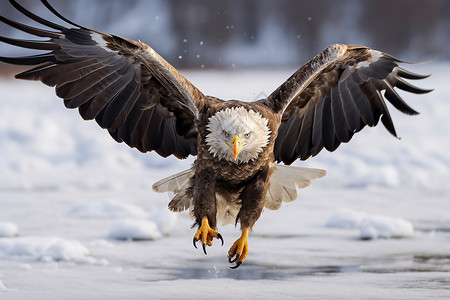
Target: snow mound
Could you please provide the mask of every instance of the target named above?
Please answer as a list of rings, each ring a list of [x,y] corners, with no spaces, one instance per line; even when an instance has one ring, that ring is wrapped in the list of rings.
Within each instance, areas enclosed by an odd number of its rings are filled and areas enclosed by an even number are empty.
[[[362,221],[360,231],[360,238],[363,239],[391,238],[402,238],[411,237],[414,231],[411,223],[405,220],[397,218],[393,218],[384,216],[377,216],[375,215],[367,217]]]
[[[137,220],[125,219],[123,220],[119,220],[113,223],[108,236],[111,238],[125,240],[153,240],[157,239],[161,237],[161,233],[159,232],[158,227],[154,222],[145,220]]]
[[[115,201],[101,201],[103,202],[89,203],[82,203],[74,205],[69,211],[69,215],[76,218],[89,219],[105,219],[128,218],[145,218],[147,214],[145,212],[142,208],[136,206],[131,204],[122,203]]]
[[[0,238],[9,237],[13,237],[18,235],[18,228],[16,224],[9,222],[0,222]]]
[[[7,289],[1,280],[0,281],[0,291],[7,291]]]
[[[360,231],[359,237],[364,240],[382,238],[401,238],[412,237],[414,230],[411,223],[403,219],[377,215],[370,215],[363,212],[360,212],[348,209],[341,209],[330,217],[326,224],[326,227],[342,229],[359,229]]]
[[[148,213],[143,209],[134,205],[122,203],[115,201],[103,201],[101,202],[76,204],[72,206],[68,213],[69,216],[82,219],[118,219],[112,225],[109,232],[108,237],[116,239],[139,240],[152,240],[160,238],[163,235],[169,235],[171,231],[174,227],[177,219],[177,215],[166,208],[153,211]]]
[[[149,215],[148,219],[155,223],[157,226],[159,231],[164,235],[169,235],[171,231],[174,227],[176,223],[177,218],[177,214],[171,211],[166,208],[162,208],[164,209],[157,210],[153,212]]]
[[[326,227],[344,229],[354,229],[359,228],[362,221],[366,215],[365,213],[347,209],[341,209],[336,213],[327,221],[326,226]]]
[[[48,262],[53,261],[73,261],[78,263],[99,264],[107,264],[107,260],[98,260],[90,256],[89,255],[89,250],[78,241],[74,240],[68,240],[56,237],[18,237],[20,238],[8,239],[0,239],[0,254],[11,256],[15,256],[28,257],[36,260]]]

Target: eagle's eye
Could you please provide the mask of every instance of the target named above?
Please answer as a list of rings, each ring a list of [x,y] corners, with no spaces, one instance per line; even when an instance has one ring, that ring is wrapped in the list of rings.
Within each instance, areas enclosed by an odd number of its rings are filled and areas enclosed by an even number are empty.
[[[229,138],[230,134],[228,132],[224,131],[224,134],[226,138]]]
[[[246,137],[244,138],[249,138],[250,137],[250,133],[246,133],[244,136]]]

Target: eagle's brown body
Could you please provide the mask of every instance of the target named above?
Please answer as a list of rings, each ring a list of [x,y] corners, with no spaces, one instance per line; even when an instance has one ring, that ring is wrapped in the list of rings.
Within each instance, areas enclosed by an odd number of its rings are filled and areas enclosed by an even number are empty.
[[[191,169],[173,175],[154,184],[153,189],[159,192],[171,192],[175,194],[168,207],[174,211],[190,210],[198,227],[193,242],[201,241],[205,255],[205,245],[212,246],[213,237],[223,240],[217,229],[218,221],[241,224],[242,235],[232,246],[228,253],[229,261],[238,267],[247,257],[249,232],[264,208],[278,209],[282,202],[294,201],[298,195],[296,189],[306,187],[311,180],[325,175],[325,171],[289,166],[294,161],[307,159],[318,154],[323,148],[333,151],[366,126],[376,126],[380,120],[390,133],[397,136],[385,99],[404,114],[417,114],[397,93],[395,88],[418,94],[430,92],[412,85],[403,79],[417,80],[427,77],[404,70],[397,65],[402,62],[383,52],[356,45],[333,44],[325,49],[298,70],[268,97],[254,102],[226,101],[203,94],[148,45],[78,25],[59,14],[46,0],[40,0],[51,12],[74,27],[70,28],[51,22],[28,11],[14,0],[10,0],[11,4],[24,15],[48,28],[44,29],[23,24],[0,16],[0,21],[16,29],[41,38],[36,40],[22,40],[0,36],[0,42],[31,49],[48,51],[41,54],[23,57],[0,57],[1,62],[34,67],[15,76],[20,79],[38,80],[56,89],[56,95],[63,99],[66,108],[76,108],[85,120],[94,120],[118,142],[123,142],[143,152],[154,151],[164,157],[172,155],[181,159],[193,155],[198,157]],[[288,166],[279,165],[280,161]]]
[[[235,222],[239,222],[244,227],[252,227],[260,215],[264,206],[269,181],[274,169],[275,163],[273,149],[281,119],[280,115],[274,112],[264,104],[257,102],[251,103],[239,101],[222,101],[214,99],[211,106],[205,106],[198,121],[197,159],[194,164],[195,175],[191,182],[191,194],[193,201],[196,224],[200,224],[203,217],[207,216],[212,227],[216,228],[216,215],[217,211],[216,202],[210,199],[216,199],[216,193],[224,196],[228,201],[242,206]],[[269,143],[265,151],[255,160],[248,163],[243,163],[236,167],[237,163],[218,159],[209,152],[204,138],[207,134],[206,124],[211,116],[224,109],[239,106],[258,111],[269,120],[268,125],[271,131]]]

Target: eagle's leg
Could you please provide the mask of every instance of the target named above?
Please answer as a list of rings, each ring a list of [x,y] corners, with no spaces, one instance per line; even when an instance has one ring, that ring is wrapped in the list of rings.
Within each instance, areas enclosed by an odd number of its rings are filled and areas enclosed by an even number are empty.
[[[248,253],[248,238],[250,229],[249,227],[246,227],[242,228],[242,233],[240,238],[234,242],[229,251],[228,252],[229,263],[236,263],[236,265],[230,268],[234,269],[239,267],[246,258]]]
[[[198,230],[196,234],[194,235],[193,242],[195,248],[197,248],[196,243],[198,242],[196,241],[201,241],[204,253],[207,254],[206,249],[206,245],[211,246],[212,246],[212,242],[213,238],[216,238],[221,240],[223,247],[223,239],[220,233],[217,231],[211,228],[209,224],[208,218],[205,216],[202,220],[201,225]]]
[[[228,253],[228,258],[230,263],[235,263],[235,266],[231,267],[233,269],[239,267],[245,260],[248,254],[248,239],[250,230],[253,226],[260,216],[264,207],[265,200],[265,196],[267,192],[267,183],[273,171],[269,166],[264,168],[254,177],[252,181],[247,184],[240,195],[242,201],[242,205],[237,217],[236,222],[239,221],[241,225],[241,230],[242,232],[240,238],[234,242]]]
[[[206,245],[212,246],[213,237],[221,240],[223,246],[223,239],[216,229],[216,216],[217,210],[216,206],[215,185],[214,171],[208,168],[203,169],[197,168],[194,180],[193,197],[195,224],[199,226],[198,230],[194,236],[193,241],[194,247],[197,248],[196,243],[201,240],[204,253],[206,254]]]

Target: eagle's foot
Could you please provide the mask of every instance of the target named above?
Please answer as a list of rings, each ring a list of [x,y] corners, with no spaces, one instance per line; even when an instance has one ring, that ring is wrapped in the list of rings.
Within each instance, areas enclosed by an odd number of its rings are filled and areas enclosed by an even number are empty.
[[[235,269],[237,268],[243,263],[247,256],[248,252],[248,242],[249,228],[247,227],[243,227],[241,237],[237,240],[233,244],[228,252],[229,263],[236,263],[234,264],[236,265],[229,268]]]
[[[207,217],[203,217],[201,225],[196,234],[194,235],[193,242],[194,247],[197,248],[196,243],[198,242],[196,241],[201,241],[203,250],[206,256],[207,253],[206,250],[206,245],[211,246],[212,246],[212,242],[213,238],[216,238],[221,240],[223,247],[224,242],[222,237],[220,233],[209,226],[209,222]]]

